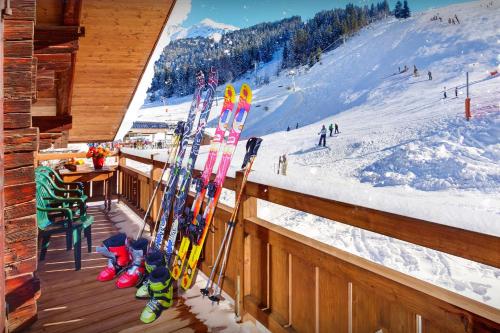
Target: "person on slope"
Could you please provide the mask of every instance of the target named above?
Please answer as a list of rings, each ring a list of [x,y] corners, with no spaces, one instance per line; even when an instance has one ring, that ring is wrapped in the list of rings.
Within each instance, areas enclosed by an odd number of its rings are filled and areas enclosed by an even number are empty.
[[[418,70],[415,64],[414,66],[414,72],[413,70],[414,77],[418,77]]]
[[[333,133],[338,134],[339,134],[339,127],[337,123],[335,123],[335,132]]]
[[[326,143],[326,137],[327,131],[325,125],[322,125],[322,127],[318,135],[320,135],[320,138],[318,146],[322,146],[325,147]]]
[[[329,128],[329,136],[332,137],[333,129],[333,124],[330,124],[328,130]]]
[[[442,98],[446,99],[447,97],[446,87],[444,87],[443,94],[444,97]]]
[[[280,157],[281,159],[281,175],[287,176],[287,159],[286,154],[284,154]]]
[[[458,87],[455,87],[455,97],[458,98]]]
[[[300,128],[299,127],[299,123],[297,121],[295,128],[296,129]]]
[[[432,74],[430,70],[428,72],[428,80],[432,80]]]
[[[291,131],[290,130],[290,126],[287,127],[287,132]]]

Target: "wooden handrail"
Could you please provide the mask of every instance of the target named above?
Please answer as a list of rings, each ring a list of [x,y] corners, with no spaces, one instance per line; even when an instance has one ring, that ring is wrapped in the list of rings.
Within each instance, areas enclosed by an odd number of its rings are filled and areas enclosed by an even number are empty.
[[[374,232],[405,241],[499,268],[500,268],[500,237],[480,233],[405,216],[314,196],[248,181],[246,188],[246,194],[257,198],[322,217]]]
[[[35,161],[59,160],[73,158],[86,158],[86,152],[76,152],[72,153],[36,153],[35,156]],[[108,156],[111,157],[119,154],[117,153],[119,152],[110,152],[112,153]]]

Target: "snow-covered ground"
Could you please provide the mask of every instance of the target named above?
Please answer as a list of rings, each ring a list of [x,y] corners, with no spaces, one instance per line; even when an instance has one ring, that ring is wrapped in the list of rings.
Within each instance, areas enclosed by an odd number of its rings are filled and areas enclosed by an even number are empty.
[[[297,68],[293,92],[291,78],[284,73],[271,77],[271,82],[254,90],[254,101],[243,136],[260,135],[264,140],[251,176],[252,180],[284,188],[490,234],[500,237],[500,77],[490,75],[491,71],[500,70],[500,20],[498,16],[500,1],[486,9],[486,1],[477,1],[428,11],[406,20],[389,19],[371,25],[337,49],[323,54],[321,62],[309,69]],[[500,270],[300,212],[259,202],[259,215],[270,221],[324,242],[496,307],[500,309]],[[164,107],[141,109],[140,119],[184,119],[191,98],[170,99],[167,114]],[[321,125],[339,124],[341,133],[327,138],[327,147],[317,147]],[[468,122],[464,120],[465,72],[469,72],[473,119]],[[288,176],[276,176],[276,165],[281,154],[288,155]],[[239,144],[230,173],[239,168],[244,152],[244,144]],[[203,168],[207,151],[202,149],[196,167]],[[448,24],[447,19],[457,14],[461,24]],[[398,67],[409,66],[409,72],[398,74]],[[217,116],[220,105],[213,107],[212,120]],[[412,77],[414,63],[419,71],[419,77]],[[429,20],[439,13],[444,22]],[[432,72],[433,81],[427,79],[428,69]],[[277,66],[275,61],[262,69]],[[442,99],[445,86],[448,98]],[[237,89],[244,80],[234,83]]]

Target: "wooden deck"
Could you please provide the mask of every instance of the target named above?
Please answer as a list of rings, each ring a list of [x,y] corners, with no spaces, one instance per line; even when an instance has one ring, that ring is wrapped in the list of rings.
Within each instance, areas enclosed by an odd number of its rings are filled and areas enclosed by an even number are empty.
[[[148,325],[142,324],[139,319],[140,314],[146,302],[134,298],[135,289],[117,289],[114,285],[114,281],[103,283],[96,280],[98,273],[106,263],[106,259],[94,252],[87,254],[86,245],[82,245],[82,269],[74,272],[73,252],[65,250],[64,235],[60,235],[51,242],[45,261],[39,262],[38,273],[41,283],[41,296],[38,301],[38,320],[27,332],[93,332],[207,332],[207,327],[191,313],[189,307],[183,303],[183,298],[177,299],[173,307],[165,311],[157,321]],[[93,227],[93,248],[100,245],[102,241],[117,231],[100,207],[90,207],[89,212],[96,218]]]

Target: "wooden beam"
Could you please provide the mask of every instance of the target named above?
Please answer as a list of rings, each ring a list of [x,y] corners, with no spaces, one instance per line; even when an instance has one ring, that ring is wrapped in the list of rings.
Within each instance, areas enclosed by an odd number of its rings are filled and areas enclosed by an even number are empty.
[[[35,55],[38,61],[38,70],[46,70],[61,71],[65,71],[71,68],[72,54],[70,53],[63,53],[59,54],[37,54]]]
[[[60,116],[33,116],[32,119],[33,127],[38,127],[41,133],[44,132],[61,132],[65,130],[71,129],[72,125],[72,116],[68,115],[62,115]]]
[[[10,1],[12,11],[12,15],[4,17],[7,20],[35,20],[36,14],[36,0],[17,0],[15,1]]]
[[[78,38],[84,35],[84,28],[79,26],[39,26],[35,26],[34,49],[36,54],[66,53],[70,53],[78,50]]]
[[[31,99],[11,99],[7,100],[4,100],[4,113],[30,113],[31,107]]]
[[[4,116],[4,129],[26,128],[31,126],[31,115],[28,113],[6,113]]]
[[[38,128],[30,127],[31,128],[12,130],[6,130],[4,133],[4,153],[18,152],[37,151]]]
[[[64,8],[64,20],[63,18],[64,25],[79,25],[80,23],[81,12],[82,6],[82,1],[80,0],[66,0]]]
[[[33,53],[33,40],[25,40],[23,41],[5,41],[4,46],[4,57],[8,57],[31,58]]]
[[[11,41],[20,40],[29,40],[33,39],[33,35],[34,23],[33,21],[13,20],[6,20],[4,28],[4,36],[5,40]]]

